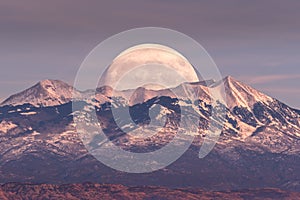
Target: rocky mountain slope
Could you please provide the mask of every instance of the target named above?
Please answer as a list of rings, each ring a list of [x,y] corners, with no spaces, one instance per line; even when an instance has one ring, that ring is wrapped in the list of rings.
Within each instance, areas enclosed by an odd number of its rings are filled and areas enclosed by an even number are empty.
[[[90,181],[105,183],[114,183],[130,185],[159,185],[181,187],[191,186],[214,190],[219,190],[273,187],[300,191],[300,124],[300,112],[228,76],[220,82],[200,83],[185,83],[177,87],[166,90],[152,90],[141,88],[135,91],[112,91],[110,87],[98,88],[94,100],[81,99],[76,108],[89,117],[91,108],[96,107],[97,115],[108,138],[126,150],[136,152],[147,152],[159,149],[172,140],[179,126],[181,111],[190,105],[195,111],[188,117],[200,119],[197,125],[199,132],[195,134],[195,140],[186,153],[174,163],[164,169],[145,174],[129,174],[116,171],[105,166],[89,154],[79,137],[77,133],[73,119],[74,112],[72,108],[71,95],[73,88],[59,81],[42,82],[27,90],[11,97],[3,102],[0,111],[0,182],[69,183]],[[224,84],[227,97],[228,105],[219,105],[219,109],[225,109],[224,124],[222,134],[212,152],[205,158],[199,160],[198,155],[200,146],[207,135],[206,130],[210,120],[212,108],[209,89],[218,89],[220,84]],[[165,121],[162,129],[155,128],[158,134],[144,138],[136,137],[126,133],[142,132],[141,126],[148,124],[153,120],[161,121]],[[192,102],[183,96],[174,96],[174,92],[183,95],[187,88],[199,93],[199,100]],[[129,106],[130,120],[125,120],[121,118],[113,118],[112,109],[122,112]],[[93,127],[99,122],[92,121],[87,117],[83,119]],[[97,145],[99,138],[91,138],[90,144]],[[89,94],[80,92],[75,90],[75,94],[79,97]],[[125,101],[133,92],[132,98],[129,102]],[[196,124],[187,124],[193,126]]]

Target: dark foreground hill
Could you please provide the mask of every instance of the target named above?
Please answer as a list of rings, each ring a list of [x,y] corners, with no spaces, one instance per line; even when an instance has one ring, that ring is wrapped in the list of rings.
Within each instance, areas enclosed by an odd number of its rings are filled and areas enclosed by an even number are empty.
[[[144,187],[127,187],[122,185],[100,184],[85,183],[81,184],[66,184],[62,185],[44,184],[37,185],[31,184],[25,184],[10,183],[0,186],[0,199],[5,200],[37,200],[58,199],[81,200],[116,199],[133,200],[148,199],[154,200],[158,199],[162,200],[171,200],[175,199],[180,200],[207,200],[211,199],[218,200],[231,200],[254,199],[274,200],[277,199],[283,200],[287,199],[291,199],[295,200],[300,199],[300,193],[284,191],[282,190],[269,188],[265,189],[258,189],[235,191],[219,191],[221,192],[206,191],[198,189],[190,189],[184,188],[172,189],[161,187],[146,186]]]

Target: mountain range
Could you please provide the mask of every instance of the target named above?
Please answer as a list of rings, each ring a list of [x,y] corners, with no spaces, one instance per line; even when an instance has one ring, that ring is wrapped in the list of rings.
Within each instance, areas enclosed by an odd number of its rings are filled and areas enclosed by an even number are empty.
[[[94,90],[80,91],[59,80],[44,80],[29,88],[4,100],[0,106],[0,183],[15,182],[45,183],[52,184],[87,182],[122,184],[130,186],[137,185],[153,185],[171,187],[197,187],[209,190],[231,190],[272,187],[287,190],[300,191],[300,111],[289,106],[229,76],[219,81],[210,80],[192,83],[183,83],[175,88],[152,90],[142,87],[133,90],[115,91],[110,86],[103,86]],[[88,152],[76,131],[73,119],[72,99],[80,99],[79,106],[88,117],[92,108],[96,108],[98,119],[101,123],[102,129],[111,141],[128,151],[139,152],[146,152],[153,151],[162,147],[172,140],[179,126],[181,108],[185,109],[188,105],[195,109],[191,117],[200,119],[196,127],[199,131],[189,149],[176,162],[165,168],[154,172],[143,174],[130,174],[114,170],[104,165],[98,161]],[[227,105],[221,103],[219,109],[225,110],[223,131],[214,149],[203,159],[198,158],[199,149],[207,135],[207,130],[213,106],[211,100],[210,90],[217,89],[224,84]],[[166,120],[162,130],[157,128],[157,135],[141,138],[124,133],[124,131],[131,133],[143,131],[142,125],[149,124],[152,119],[160,121],[164,116]],[[112,108],[121,112],[128,106],[132,120],[114,119],[112,113]],[[194,91],[197,95],[197,101],[191,102],[186,96],[187,88]],[[97,123],[86,117],[86,122],[96,127]],[[159,105],[159,113],[150,111]],[[90,142],[95,143],[96,138],[92,138]],[[149,113],[155,115],[150,118]]]

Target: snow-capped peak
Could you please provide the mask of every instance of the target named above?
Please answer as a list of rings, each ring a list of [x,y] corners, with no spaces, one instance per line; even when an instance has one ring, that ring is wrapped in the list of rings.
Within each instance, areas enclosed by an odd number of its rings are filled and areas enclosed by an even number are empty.
[[[80,95],[80,92],[75,90],[73,87],[62,81],[56,80],[51,80],[47,79],[39,82],[33,86],[19,93],[13,95],[1,103],[1,106],[6,105],[21,105],[27,103],[29,103],[35,106],[52,106],[62,104],[69,102],[72,98],[73,94],[73,89],[76,95]]]
[[[274,99],[270,97],[239,81],[230,76],[227,76],[221,81],[212,87],[219,87],[221,83],[222,84],[224,85],[225,93],[226,95],[227,105],[230,109],[236,106],[240,106],[248,108],[250,108],[257,102],[264,102],[266,103],[274,100]]]

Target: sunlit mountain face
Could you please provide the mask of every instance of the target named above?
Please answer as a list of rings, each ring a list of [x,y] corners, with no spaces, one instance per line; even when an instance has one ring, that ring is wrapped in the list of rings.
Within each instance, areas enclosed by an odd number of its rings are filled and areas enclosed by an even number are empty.
[[[231,77],[227,77],[219,81],[184,83],[171,89],[179,91],[183,96],[175,96],[170,89],[163,89],[156,90],[139,87],[131,97],[129,110],[132,120],[124,121],[113,118],[111,109],[120,110],[124,109],[128,90],[115,91],[109,86],[98,88],[93,100],[81,100],[78,109],[86,111],[86,122],[93,126],[101,121],[101,126],[110,141],[128,151],[140,153],[154,151],[162,147],[172,140],[178,128],[182,109],[189,105],[193,107],[194,111],[190,117],[200,119],[194,142],[181,158],[166,168],[146,174],[130,174],[114,170],[104,165],[89,154],[79,137],[75,129],[70,91],[74,89],[77,96],[84,97],[91,95],[90,91],[78,91],[62,81],[49,80],[43,81],[20,93],[11,96],[1,104],[0,111],[0,162],[0,182],[5,183],[11,182],[30,183],[49,183],[54,184],[88,182],[121,184],[126,185],[153,185],[169,187],[194,187],[209,190],[239,190],[253,188],[279,188],[283,190],[300,191],[299,166],[300,111],[292,108],[271,97],[270,97]],[[228,105],[221,107],[226,110],[225,121],[222,133],[215,147],[209,155],[202,159],[198,158],[199,149],[206,135],[212,108],[210,95],[207,89],[216,88],[222,83],[225,87]],[[166,122],[157,130],[157,134],[147,137],[147,132],[143,132],[145,138],[134,136],[144,130],[143,125],[149,124],[151,120],[162,120]],[[199,99],[194,102],[189,101],[183,93],[186,86],[199,93]],[[89,121],[90,108],[96,108],[98,121]],[[99,138],[94,138],[89,142],[96,147],[100,143]]]

